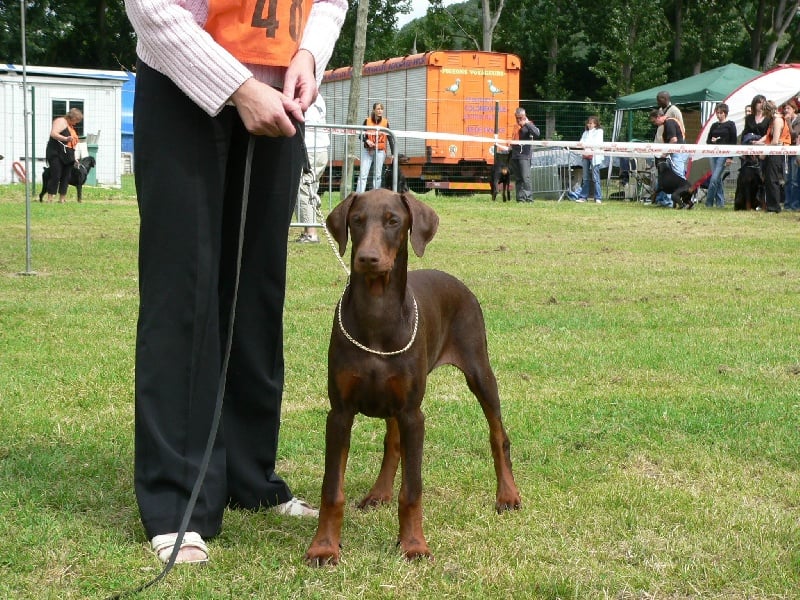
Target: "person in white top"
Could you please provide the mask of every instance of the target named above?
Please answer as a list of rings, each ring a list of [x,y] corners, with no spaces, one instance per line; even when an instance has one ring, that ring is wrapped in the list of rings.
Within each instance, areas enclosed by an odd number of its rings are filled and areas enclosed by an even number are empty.
[[[326,125],[326,104],[322,95],[318,95],[314,102],[305,113],[305,143],[310,169],[302,174],[297,201],[298,218],[303,223],[309,224],[317,222],[316,209],[320,207],[321,201],[318,193],[320,180],[328,163],[328,149],[330,142],[330,136],[324,128],[316,126]],[[305,225],[303,231],[295,241],[301,243],[318,243],[319,239],[316,227],[312,225]]]
[[[582,173],[582,183],[581,190],[576,200],[578,202],[585,202],[592,191],[596,203],[602,203],[602,192],[599,171],[604,159],[603,154],[593,151],[586,151],[581,155]],[[590,145],[601,143],[603,142],[603,130],[600,126],[599,118],[593,115],[587,118],[584,131],[580,139],[580,143]],[[592,190],[590,186],[590,182],[594,189]]]
[[[284,376],[282,316],[286,281],[287,233],[306,156],[300,131],[304,113],[317,96],[317,85],[333,50],[347,10],[347,0],[213,0],[125,0],[126,11],[137,35],[137,72],[134,113],[135,177],[140,216],[139,255],[139,307],[135,364],[135,489],[143,526],[160,561],[169,561],[212,427],[229,331],[232,335],[221,423],[202,487],[175,562],[200,563],[208,561],[207,539],[219,534],[225,508],[273,508],[282,514],[314,517],[318,511],[295,497],[275,470]],[[242,217],[247,221],[243,227],[241,270],[237,281],[237,257]],[[244,188],[248,188],[246,216],[242,216]]]

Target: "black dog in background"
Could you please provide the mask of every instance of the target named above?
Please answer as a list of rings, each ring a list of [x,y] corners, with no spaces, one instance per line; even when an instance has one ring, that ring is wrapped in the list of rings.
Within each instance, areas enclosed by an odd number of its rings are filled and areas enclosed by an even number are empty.
[[[492,201],[496,201],[496,198],[499,192],[503,202],[511,201],[510,190],[510,186],[509,153],[496,153],[495,157],[495,161],[492,166],[491,181],[491,193]]]
[[[734,210],[766,210],[765,193],[759,158],[754,155],[744,155],[740,157],[741,165],[736,186],[734,202]],[[751,133],[747,133],[742,136],[741,144],[750,145],[761,137]]]
[[[405,193],[410,191],[405,177],[400,166],[400,164],[406,160],[406,156],[404,154],[400,154],[395,158],[398,162],[398,186],[397,193]],[[393,177],[394,163],[390,164],[384,164],[382,175],[382,186],[384,189],[393,190]]]
[[[78,165],[73,167],[70,176],[69,184],[77,188],[77,201],[82,202],[82,187],[85,183],[89,173],[96,164],[95,158],[91,156],[81,158]],[[49,166],[43,169],[42,178],[42,186],[38,201],[43,202],[43,197],[46,192],[47,184],[49,180],[50,171]]]

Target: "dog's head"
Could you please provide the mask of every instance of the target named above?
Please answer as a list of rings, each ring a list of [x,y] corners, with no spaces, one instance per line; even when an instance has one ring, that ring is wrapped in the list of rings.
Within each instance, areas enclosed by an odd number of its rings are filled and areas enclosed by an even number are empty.
[[[339,253],[343,256],[346,250],[348,237],[352,236],[354,246],[359,244],[365,236],[379,234],[389,242],[393,236],[398,240],[396,244],[405,243],[410,230],[411,246],[417,256],[423,256],[426,246],[434,236],[438,228],[438,216],[433,209],[415,198],[411,192],[398,194],[384,189],[378,189],[363,193],[352,193],[331,211],[326,220],[326,226],[339,246]]]
[[[508,167],[502,167],[500,171],[501,175],[504,176],[504,177],[509,175],[509,171]]]
[[[96,159],[92,156],[88,156],[81,159],[80,162],[88,170],[95,167],[96,165]]]

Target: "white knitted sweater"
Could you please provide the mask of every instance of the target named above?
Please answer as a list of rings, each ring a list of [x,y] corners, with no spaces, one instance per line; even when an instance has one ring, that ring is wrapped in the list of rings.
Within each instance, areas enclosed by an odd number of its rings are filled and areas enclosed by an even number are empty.
[[[234,92],[251,76],[263,82],[281,88],[286,68],[242,64],[226,50],[216,43],[203,28],[208,13],[208,0],[125,0],[126,11],[137,35],[137,55],[149,66],[168,77],[193,101],[211,116],[218,114]],[[309,51],[315,59],[317,81],[321,80],[323,72],[331,56],[347,10],[347,0],[314,0],[299,48]]]

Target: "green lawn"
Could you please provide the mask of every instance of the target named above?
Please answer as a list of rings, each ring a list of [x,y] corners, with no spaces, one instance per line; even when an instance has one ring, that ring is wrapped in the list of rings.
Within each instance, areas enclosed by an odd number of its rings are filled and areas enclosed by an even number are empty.
[[[380,464],[383,423],[361,417],[356,420],[345,487],[347,498],[341,566],[313,570],[302,563],[316,523],[264,513],[229,511],[207,567],[180,567],[140,598],[525,598],[568,599],[800,598],[800,216],[710,210],[676,211],[608,200],[602,205],[541,201],[528,205],[492,203],[485,197],[449,198],[423,196],[440,213],[440,231],[422,259],[412,258],[412,266],[445,269],[467,282],[483,304],[523,510],[499,516],[493,512],[494,482],[485,420],[457,370],[445,367],[430,375],[426,400],[425,529],[435,560],[408,563],[398,557],[396,504],[362,513],[352,506],[370,486]],[[130,177],[121,190],[84,189],[84,204],[31,204],[32,275],[25,276],[25,197],[22,186],[0,186],[0,598],[103,598],[146,581],[161,570],[140,526],[132,485],[133,351],[137,306],[137,211]],[[279,469],[298,495],[318,504],[323,469],[327,338],[345,275],[327,244],[303,245],[290,243],[289,287],[285,314],[287,374]]]

